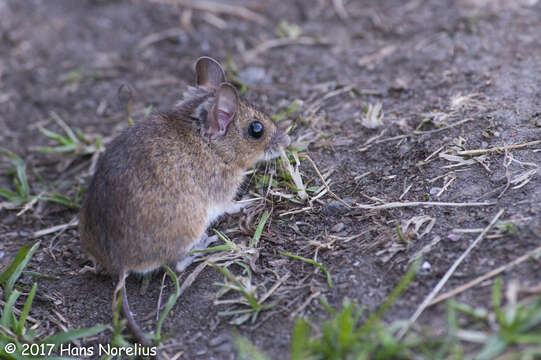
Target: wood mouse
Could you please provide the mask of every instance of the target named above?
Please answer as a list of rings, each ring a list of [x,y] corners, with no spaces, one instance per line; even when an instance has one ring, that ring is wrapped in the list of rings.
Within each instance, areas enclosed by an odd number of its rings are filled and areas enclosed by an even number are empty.
[[[81,245],[90,258],[119,281],[114,294],[124,289],[122,310],[131,331],[142,345],[152,345],[131,315],[124,281],[130,273],[147,273],[166,263],[173,263],[182,260],[190,249],[206,238],[206,229],[216,218],[235,207],[233,200],[243,179],[245,170],[259,161],[275,158],[290,142],[288,135],[276,126],[270,117],[240,98],[234,86],[228,83],[220,63],[209,57],[200,57],[196,63],[196,86],[188,88],[182,101],[171,111],[155,115],[128,128],[115,138],[100,159],[95,173],[90,183],[80,212],[79,225]]]

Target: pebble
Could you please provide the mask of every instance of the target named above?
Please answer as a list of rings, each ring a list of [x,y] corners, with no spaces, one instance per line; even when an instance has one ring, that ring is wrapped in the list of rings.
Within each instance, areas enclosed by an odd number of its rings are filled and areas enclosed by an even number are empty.
[[[462,235],[454,233],[452,233],[447,236],[450,240],[455,242],[459,240],[462,236]]]
[[[341,231],[345,228],[345,224],[341,222],[336,224],[331,228],[331,232],[332,232],[336,233]]]
[[[251,66],[246,68],[239,72],[239,79],[247,85],[266,84],[271,82],[266,73],[264,68]]]

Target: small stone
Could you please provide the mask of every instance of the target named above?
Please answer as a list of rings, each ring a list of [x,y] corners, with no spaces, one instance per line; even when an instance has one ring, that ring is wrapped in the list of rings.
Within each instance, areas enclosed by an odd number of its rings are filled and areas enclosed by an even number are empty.
[[[431,188],[429,192],[430,194],[431,195],[435,195],[441,191],[443,189],[439,187],[434,187],[432,188]]]
[[[331,232],[332,232],[336,233],[341,231],[345,228],[345,224],[341,222],[336,224],[331,228]]]
[[[459,241],[462,236],[460,234],[452,233],[447,236],[448,238],[449,239],[454,242]]]
[[[271,82],[267,75],[264,68],[259,67],[255,67],[251,66],[253,67],[248,67],[239,72],[239,79],[244,83],[248,85],[261,84],[267,84]]]

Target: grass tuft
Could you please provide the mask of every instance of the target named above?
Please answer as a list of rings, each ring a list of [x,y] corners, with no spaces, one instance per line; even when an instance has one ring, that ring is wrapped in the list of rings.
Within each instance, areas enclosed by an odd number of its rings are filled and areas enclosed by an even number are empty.
[[[32,306],[32,304],[37,292],[37,283],[33,283],[24,303],[22,311],[17,310],[17,301],[22,294],[19,289],[15,289],[16,283],[33,255],[41,244],[38,242],[30,248],[23,246],[16,255],[13,261],[0,275],[0,283],[5,301],[0,319],[0,358],[9,360],[30,359],[40,359],[43,357],[23,355],[23,344],[34,344],[43,345],[42,349],[47,355],[47,359],[61,359],[53,356],[59,345],[68,343],[81,338],[93,336],[109,328],[107,325],[97,325],[90,328],[74,329],[64,332],[57,333],[45,338],[39,339],[36,331],[33,327],[29,329],[26,325]],[[5,348],[9,344],[15,344],[15,351],[8,353]],[[21,314],[17,317],[17,313]]]

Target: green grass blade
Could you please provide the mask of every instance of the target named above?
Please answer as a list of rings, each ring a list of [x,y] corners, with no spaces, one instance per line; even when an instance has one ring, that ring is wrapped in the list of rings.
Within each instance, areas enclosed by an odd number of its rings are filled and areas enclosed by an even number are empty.
[[[72,201],[67,197],[64,195],[58,193],[52,192],[51,191],[50,196],[46,196],[42,198],[43,200],[60,204],[72,209],[77,209],[80,207]]]
[[[107,325],[100,325],[102,324],[87,328],[75,329],[53,335],[42,340],[37,343],[42,344],[52,344],[57,345],[67,343],[77,339],[93,336],[109,328]]]
[[[261,306],[253,295],[245,289],[244,285],[224,267],[221,267],[214,263],[210,262],[209,261],[209,265],[221,272],[233,285],[223,284],[222,286],[228,287],[232,289],[240,292],[245,298],[253,309],[257,311],[261,310]]]
[[[492,293],[491,297],[492,301],[492,305],[497,319],[501,326],[505,326],[507,322],[501,305],[502,285],[502,279],[497,277],[492,288]]]
[[[76,144],[69,144],[67,145],[57,146],[53,147],[49,146],[37,147],[36,149],[38,152],[47,154],[50,153],[59,153],[74,152],[80,147]]]
[[[295,321],[293,332],[292,334],[291,347],[291,360],[305,360],[309,358],[309,352],[308,345],[310,338],[311,325],[305,320],[300,318]]]
[[[311,259],[306,258],[289,253],[281,251],[279,251],[280,254],[286,256],[299,260],[309,263],[319,268],[325,275],[327,279],[328,286],[332,289],[332,282],[330,273],[327,270],[322,264],[315,261]]]
[[[23,274],[39,278],[43,278],[53,280],[60,280],[61,278],[57,276],[48,274],[43,274],[38,272],[32,271],[23,271]]]
[[[74,143],[70,139],[57,133],[52,131],[45,128],[39,128],[39,130],[42,134],[51,139],[63,145],[68,145]]]
[[[156,337],[159,342],[161,338],[161,331],[162,325],[165,319],[169,313],[176,303],[181,294],[180,291],[180,287],[178,278],[175,273],[171,270],[169,266],[163,264],[163,267],[166,271],[173,282],[175,287],[174,293],[170,296],[166,305],[158,320],[156,330]]]
[[[265,225],[268,219],[269,215],[270,215],[268,211],[265,211],[263,214],[254,234],[251,240],[250,241],[250,245],[248,245],[252,248],[257,247]]]
[[[37,288],[37,283],[34,283],[25,303],[18,322],[17,326],[15,330],[16,334],[20,336],[21,337],[23,337],[23,332],[25,323],[30,310],[32,305],[33,300],[35,296]]]
[[[9,201],[9,199],[17,197],[17,194],[14,193],[10,191],[4,189],[0,189],[0,196],[1,196],[8,199]]]
[[[15,290],[9,295],[9,296],[3,309],[1,318],[0,319],[0,324],[5,327],[9,329],[13,328],[12,327],[11,324],[13,311],[13,307],[15,306],[16,299],[17,300],[21,293],[19,291]]]
[[[29,248],[23,245],[16,255],[14,260],[4,272],[0,274],[0,284],[4,284],[4,296],[8,297],[14,284],[20,276],[21,273],[36,250],[39,245],[38,241],[32,248],[28,249]]]
[[[486,342],[484,348],[473,358],[476,360],[489,360],[494,359],[508,346],[507,342],[496,336],[493,336]]]
[[[18,279],[26,266],[33,255],[37,250],[40,244],[39,240],[29,250],[25,247],[21,248],[18,253],[14,261],[6,271],[6,272],[10,272],[6,280],[5,278],[4,293],[5,296],[9,296],[12,290],[15,283]],[[0,277],[0,283],[4,283],[4,272]]]
[[[0,359],[13,360],[28,360],[28,357],[22,355],[21,352],[22,348],[20,343],[17,341],[11,338],[0,333]],[[17,351],[14,353],[9,354],[5,352],[5,346],[9,343],[15,343],[17,346]]]
[[[22,164],[24,164],[24,160],[21,157],[14,153],[2,147],[0,147],[0,153],[4,154],[4,156],[8,157],[11,162],[16,166]]]
[[[18,183],[20,187],[19,194],[19,195],[25,199],[28,199],[29,195],[30,192],[26,174],[26,166],[24,163],[16,166],[16,171]]]
[[[238,335],[236,335],[234,339],[237,346],[238,355],[237,360],[271,360],[265,354],[258,350],[256,346],[248,340]]]

